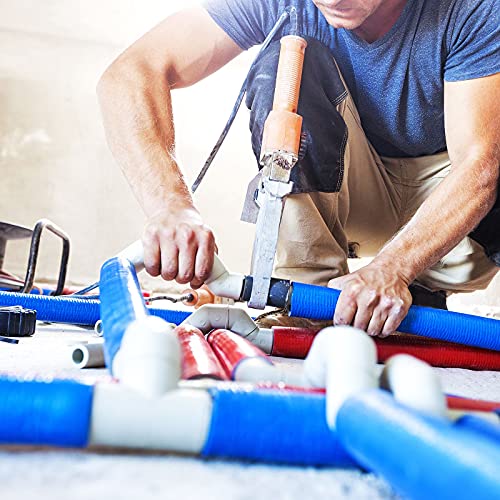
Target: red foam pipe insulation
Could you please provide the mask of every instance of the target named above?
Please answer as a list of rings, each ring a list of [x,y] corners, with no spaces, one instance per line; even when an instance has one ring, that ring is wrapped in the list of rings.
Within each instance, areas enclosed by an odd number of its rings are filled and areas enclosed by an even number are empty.
[[[209,378],[217,380],[228,380],[228,376],[204,336],[200,330],[190,325],[181,325],[174,328],[180,341],[182,356],[182,379],[187,380],[191,380],[203,378]]]
[[[395,334],[384,339],[374,338],[377,346],[378,361],[382,363],[395,354],[409,354],[436,367],[463,368],[477,370],[487,370],[500,371],[500,351],[494,351],[410,335],[401,335]],[[303,328],[273,327],[274,339],[272,355],[286,357],[290,357],[302,359],[306,357],[317,331]]]
[[[226,372],[232,379],[234,374],[235,369],[239,363],[246,359],[260,357],[269,362],[268,356],[260,349],[244,338],[228,330],[219,329],[213,331],[208,335],[207,339],[209,343]]]
[[[478,400],[456,396],[447,395],[448,408],[451,409],[484,412],[491,412],[500,410],[500,402],[494,402],[490,401]]]

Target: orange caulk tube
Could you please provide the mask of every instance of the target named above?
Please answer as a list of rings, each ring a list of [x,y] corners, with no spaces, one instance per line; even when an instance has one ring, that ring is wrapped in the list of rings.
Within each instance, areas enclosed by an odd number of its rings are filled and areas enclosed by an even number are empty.
[[[226,373],[217,358],[204,336],[200,330],[190,325],[180,325],[175,328],[181,346],[182,358],[182,380],[191,380],[203,378],[208,378],[218,380],[228,380]]]
[[[277,151],[291,153],[297,156],[299,151],[301,135],[302,119],[297,113],[304,57],[307,42],[301,37],[290,35],[282,38],[273,105],[273,108],[265,122],[262,145],[261,157]]]

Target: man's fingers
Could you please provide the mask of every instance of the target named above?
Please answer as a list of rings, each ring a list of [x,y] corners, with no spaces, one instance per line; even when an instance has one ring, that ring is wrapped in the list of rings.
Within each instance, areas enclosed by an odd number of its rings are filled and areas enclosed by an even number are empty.
[[[171,281],[177,278],[178,271],[178,248],[174,241],[170,239],[163,239],[161,245],[161,275],[164,280]]]
[[[362,330],[367,331],[368,326],[372,317],[373,313],[378,302],[379,298],[376,291],[371,289],[364,289],[359,295],[357,301],[357,309],[353,324],[353,326]]]
[[[152,276],[157,276],[160,274],[161,270],[160,247],[157,239],[144,236],[142,240],[143,244],[144,258],[144,263],[146,271]]]
[[[199,244],[195,262],[194,277],[190,284],[194,288],[199,288],[206,280],[210,275],[213,266],[215,246],[214,238],[212,232],[208,230],[204,230],[198,237]]]
[[[395,332],[406,315],[409,307],[405,307],[404,302],[400,299],[396,299],[396,303],[394,305],[391,309],[387,319],[380,335],[380,337],[387,337]]]
[[[358,308],[356,297],[356,292],[349,288],[345,288],[341,293],[338,300],[333,320],[334,325],[350,325],[353,321]]]
[[[198,252],[198,243],[195,231],[187,225],[179,228],[176,240],[178,241],[179,253],[178,272],[176,280],[178,283],[183,284],[189,283],[193,279],[197,250]]]

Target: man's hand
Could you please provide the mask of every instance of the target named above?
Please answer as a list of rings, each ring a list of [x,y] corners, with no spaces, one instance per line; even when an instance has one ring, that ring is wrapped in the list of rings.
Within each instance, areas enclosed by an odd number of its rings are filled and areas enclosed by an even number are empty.
[[[376,263],[372,263],[355,272],[332,280],[327,284],[331,288],[336,288],[342,290],[337,305],[334,317],[334,325],[352,325],[365,331],[372,336],[385,337],[395,332],[397,328],[406,315],[412,303],[412,298],[408,288],[408,282],[405,277],[388,269]]]
[[[153,276],[161,275],[165,280],[175,280],[179,283],[184,284],[189,283],[193,289],[199,288],[208,277],[212,269],[215,246],[214,236],[210,228],[204,224],[198,211],[191,205],[182,202],[156,213],[148,220],[142,238],[144,249],[144,261],[147,272]]]

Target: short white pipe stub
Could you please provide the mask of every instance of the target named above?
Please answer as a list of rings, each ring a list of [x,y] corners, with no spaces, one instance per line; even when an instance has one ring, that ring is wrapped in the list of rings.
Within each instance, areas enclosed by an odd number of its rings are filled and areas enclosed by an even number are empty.
[[[80,369],[87,368],[101,368],[105,366],[103,342],[94,342],[96,343],[79,344],[72,346],[71,354],[71,358],[75,366]]]
[[[443,391],[439,377],[436,371],[428,364],[412,356],[405,354],[394,355],[387,361],[380,377],[380,383],[382,387],[392,392],[394,398],[403,404],[423,413],[436,416],[443,417],[447,416],[447,406],[446,397]]]

